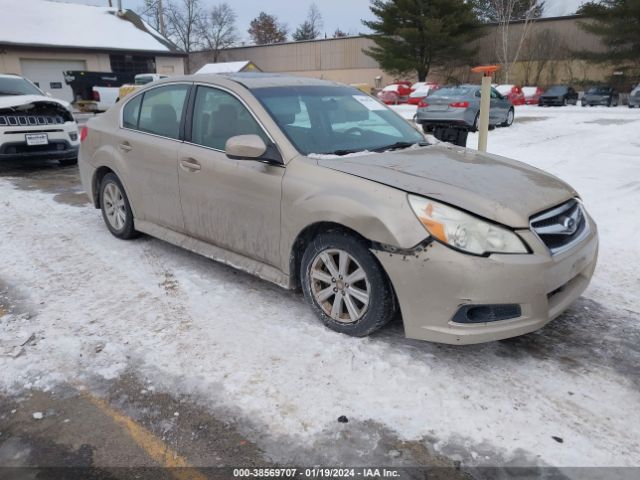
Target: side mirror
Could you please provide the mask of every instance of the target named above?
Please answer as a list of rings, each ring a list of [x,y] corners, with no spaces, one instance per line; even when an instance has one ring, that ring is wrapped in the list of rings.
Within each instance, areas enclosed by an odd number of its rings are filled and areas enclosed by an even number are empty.
[[[253,135],[240,135],[229,138],[226,142],[225,148],[225,152],[228,157],[232,159],[258,159],[264,155],[267,150],[267,146],[260,136],[251,134]]]

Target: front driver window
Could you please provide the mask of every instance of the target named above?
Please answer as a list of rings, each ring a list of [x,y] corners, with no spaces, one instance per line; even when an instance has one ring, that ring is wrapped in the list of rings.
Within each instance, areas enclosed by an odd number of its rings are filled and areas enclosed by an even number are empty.
[[[217,150],[224,151],[227,140],[234,136],[252,134],[260,136],[267,145],[270,140],[248,110],[236,97],[222,90],[199,86],[197,90],[194,108],[191,141],[196,144],[212,148]]]

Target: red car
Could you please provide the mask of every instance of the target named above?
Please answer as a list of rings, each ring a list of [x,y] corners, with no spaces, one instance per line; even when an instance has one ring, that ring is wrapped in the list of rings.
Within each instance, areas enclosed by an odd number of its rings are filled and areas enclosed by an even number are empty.
[[[414,105],[418,105],[423,99],[427,97],[430,92],[439,88],[439,87],[436,83],[419,82],[412,84],[412,92],[409,96],[407,103]]]
[[[521,105],[525,105],[525,95],[522,88],[516,85],[497,85],[496,90],[511,102],[515,106]]]
[[[522,88],[523,92],[525,96],[525,101],[527,105],[538,105],[540,96],[545,92],[541,87],[527,86]]]
[[[386,104],[395,104],[406,103],[412,91],[410,82],[402,81],[385,86],[377,95],[379,100]]]

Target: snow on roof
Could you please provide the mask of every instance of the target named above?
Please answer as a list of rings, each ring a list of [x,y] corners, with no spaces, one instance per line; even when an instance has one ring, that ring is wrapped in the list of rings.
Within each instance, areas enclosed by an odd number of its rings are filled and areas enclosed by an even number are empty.
[[[80,4],[62,3],[43,0],[21,0],[18,5],[15,0],[0,0],[0,40],[0,44],[10,44],[35,46],[112,49],[119,50],[165,52],[179,52],[178,48],[139,18],[134,12],[126,10],[119,16],[116,8],[90,6]]]
[[[206,64],[197,71],[196,74],[215,74],[232,73],[236,73],[240,72],[248,66],[252,62],[248,61],[237,61],[233,62],[210,63]]]

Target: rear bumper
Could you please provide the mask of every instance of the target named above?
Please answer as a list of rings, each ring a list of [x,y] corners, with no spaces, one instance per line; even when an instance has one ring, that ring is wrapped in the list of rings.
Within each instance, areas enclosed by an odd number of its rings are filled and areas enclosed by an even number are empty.
[[[433,111],[426,108],[417,110],[416,121],[421,124],[430,126],[445,125],[460,125],[468,127],[472,127],[475,121],[476,112],[470,109],[452,109],[440,111]]]
[[[517,336],[537,330],[562,313],[586,288],[592,276],[597,260],[598,238],[595,224],[589,219],[591,230],[588,236],[569,251],[554,256],[550,255],[540,240],[529,230],[518,231],[535,252],[525,255],[492,255],[485,257],[466,255],[435,242],[415,255],[397,255],[386,252],[374,251],[390,278],[398,298],[403,318],[406,336],[410,338],[452,344],[474,344]],[[460,323],[452,319],[464,305],[519,305],[520,316],[506,320],[481,323]]]

